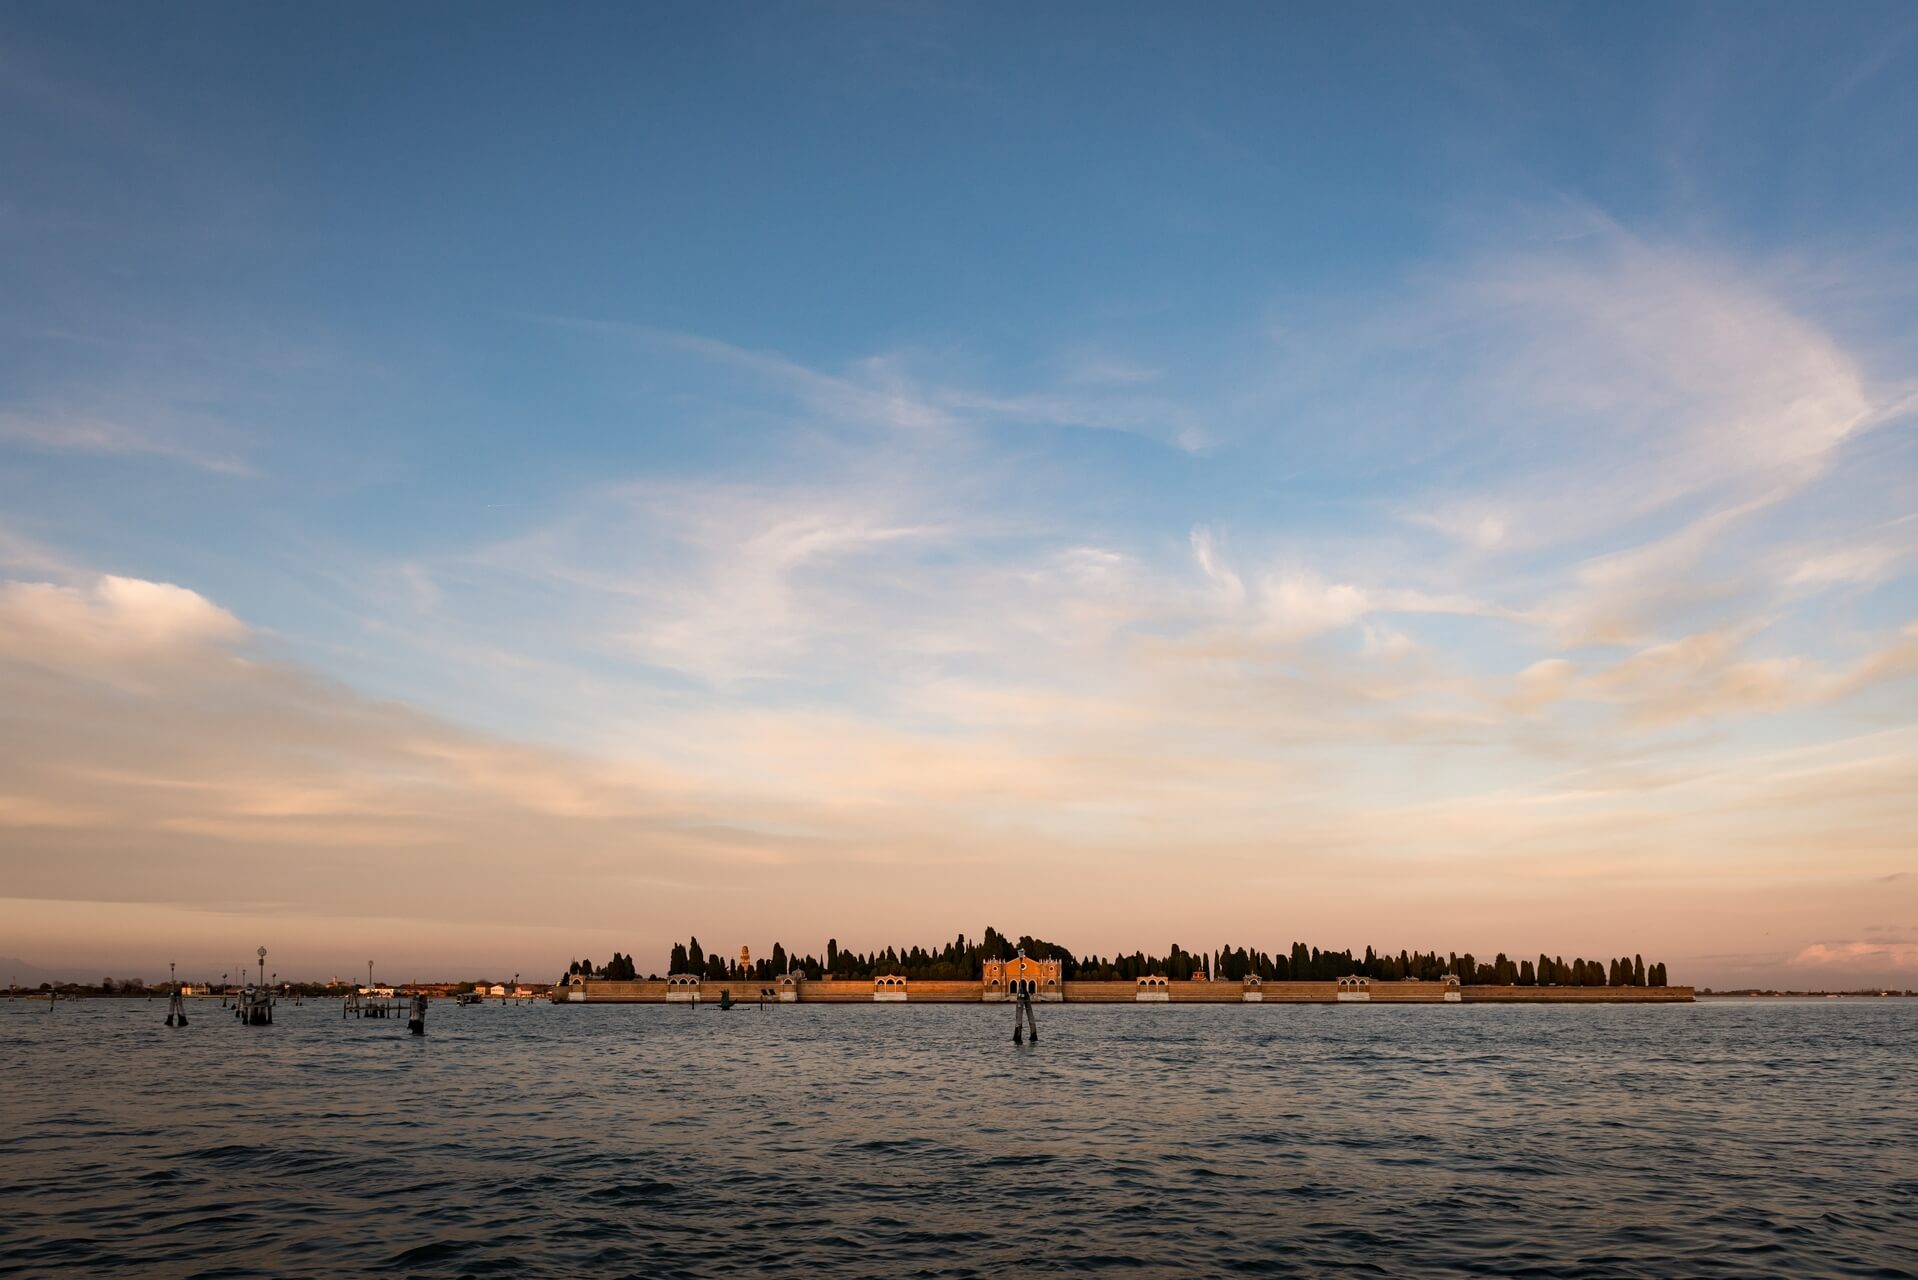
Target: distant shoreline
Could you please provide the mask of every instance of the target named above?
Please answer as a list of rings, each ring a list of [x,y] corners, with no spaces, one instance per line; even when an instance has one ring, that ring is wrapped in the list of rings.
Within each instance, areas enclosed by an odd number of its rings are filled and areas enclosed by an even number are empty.
[[[1849,999],[1854,1000],[1904,998],[1918,998],[1918,991],[1885,989],[1878,990],[1821,991],[1764,990],[1750,989],[1722,991],[1699,989],[1695,993],[1699,1000],[1788,999]]]

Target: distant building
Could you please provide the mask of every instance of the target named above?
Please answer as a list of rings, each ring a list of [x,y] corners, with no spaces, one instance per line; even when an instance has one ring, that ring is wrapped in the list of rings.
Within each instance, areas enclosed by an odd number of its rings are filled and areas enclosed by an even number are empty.
[[[983,981],[987,996],[1004,995],[1015,996],[1023,994],[1056,999],[1062,991],[1062,966],[1059,960],[1034,960],[1020,950],[1015,958],[1008,961],[988,960],[983,963]]]
[[[742,971],[749,971],[751,967],[751,961],[748,946],[742,945],[739,955],[739,966]]]
[[[1138,977],[1135,981],[1136,988],[1134,999],[1138,1002],[1166,1002],[1170,1001],[1169,982],[1168,976],[1156,974],[1147,974]]]

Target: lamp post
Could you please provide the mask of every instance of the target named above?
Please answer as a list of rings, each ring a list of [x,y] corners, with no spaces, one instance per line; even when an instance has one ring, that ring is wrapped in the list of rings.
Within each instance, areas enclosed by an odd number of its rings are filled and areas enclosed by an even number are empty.
[[[264,960],[267,954],[267,949],[262,946],[257,949],[257,954],[259,962],[260,985],[263,989],[266,985],[264,965]]]
[[[370,996],[373,983],[373,972],[374,962],[369,959],[367,963],[368,975],[367,989]]]

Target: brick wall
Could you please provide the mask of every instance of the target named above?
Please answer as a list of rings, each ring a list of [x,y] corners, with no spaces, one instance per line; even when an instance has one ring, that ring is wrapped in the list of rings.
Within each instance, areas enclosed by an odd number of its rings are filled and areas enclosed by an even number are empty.
[[[1465,986],[1451,989],[1439,982],[1374,982],[1365,989],[1372,1003],[1442,1003],[1447,989],[1460,991],[1463,1003],[1669,1003],[1694,1001],[1694,988]],[[621,982],[592,980],[584,988],[587,1003],[667,1003],[668,985],[663,979]],[[921,980],[908,983],[908,1003],[982,1003],[982,982]],[[1202,982],[1176,981],[1163,988],[1176,1004],[1241,1004],[1243,987],[1235,981]],[[1267,982],[1260,989],[1264,1004],[1335,1003],[1340,989],[1335,982]],[[872,981],[801,982],[799,1002],[874,1005]],[[1065,1003],[1135,1003],[1139,987],[1132,981],[1070,981],[1063,984]],[[730,990],[735,1001],[757,1001],[762,982],[750,980],[705,981],[699,989],[701,1003],[718,1001],[722,990]]]

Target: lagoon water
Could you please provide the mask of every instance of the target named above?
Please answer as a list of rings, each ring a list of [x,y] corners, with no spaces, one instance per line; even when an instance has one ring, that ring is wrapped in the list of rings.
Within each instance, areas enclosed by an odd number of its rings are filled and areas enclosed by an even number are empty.
[[[241,1028],[214,1002],[192,1002],[192,1026],[165,1029],[163,1001],[0,1002],[0,1276],[539,1275],[591,1277],[1164,1275],[1911,1276],[1918,1273],[1918,1000],[1712,1003],[1665,1007],[1038,1007],[1042,1042],[1016,1049],[1006,1007],[933,1006],[736,1008],[434,1004],[423,1040],[396,1021],[342,1021],[337,1003],[282,1006],[275,1027]]]

